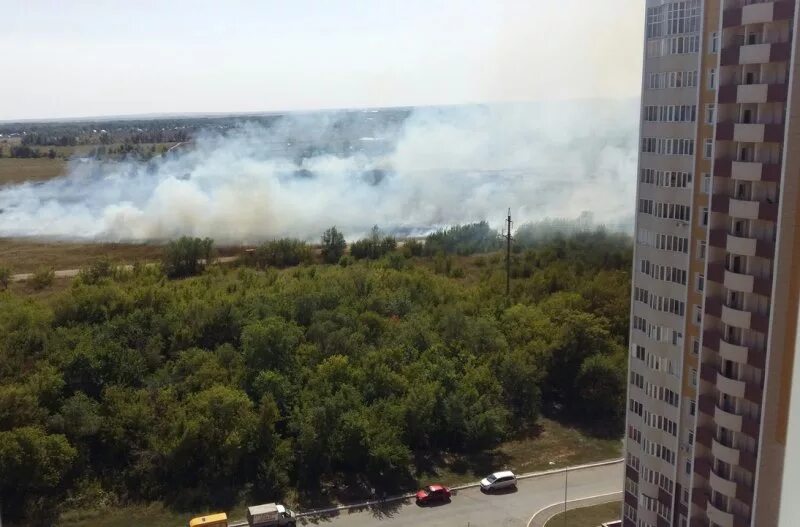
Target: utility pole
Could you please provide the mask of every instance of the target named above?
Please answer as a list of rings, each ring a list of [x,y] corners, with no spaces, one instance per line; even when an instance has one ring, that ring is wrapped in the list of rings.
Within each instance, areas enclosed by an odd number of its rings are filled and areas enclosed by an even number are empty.
[[[568,471],[569,467],[568,463],[565,467],[565,477],[564,500],[564,527],[568,526],[567,525],[567,500],[568,478]]]
[[[510,266],[511,244],[512,236],[511,234],[512,224],[510,208],[508,209],[507,224],[507,231],[506,235],[507,241],[506,268],[506,293],[507,299],[510,295]]]

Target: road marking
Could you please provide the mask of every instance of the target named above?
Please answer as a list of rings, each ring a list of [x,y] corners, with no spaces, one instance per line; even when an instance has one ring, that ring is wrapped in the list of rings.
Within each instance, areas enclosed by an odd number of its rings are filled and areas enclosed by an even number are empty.
[[[585,501],[598,498],[621,494],[621,491],[616,491],[614,492],[608,493],[591,496],[589,496],[568,501],[567,504],[576,502]],[[536,516],[547,509],[554,506],[563,504],[565,502],[561,501],[562,502],[556,502],[541,508],[533,514],[527,523],[526,527],[530,527],[531,523]]]

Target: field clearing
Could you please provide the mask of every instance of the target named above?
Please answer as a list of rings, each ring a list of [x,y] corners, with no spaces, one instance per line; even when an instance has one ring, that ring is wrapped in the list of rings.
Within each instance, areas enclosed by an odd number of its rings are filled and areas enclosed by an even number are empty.
[[[163,247],[155,244],[89,243],[57,242],[48,242],[36,240],[0,238],[0,267],[9,267],[13,274],[34,272],[42,268],[49,268],[55,270],[80,268],[102,259],[107,259],[113,263],[128,263],[154,261],[160,260],[163,252]]]
[[[42,181],[54,178],[64,174],[66,170],[67,162],[63,159],[38,158],[34,159],[8,158],[0,158],[0,187],[7,184],[16,184],[28,181]]]
[[[575,509],[560,513],[552,518],[546,523],[545,527],[561,527],[565,525],[572,527],[599,527],[602,523],[621,519],[621,502],[615,501],[603,504]]]
[[[476,455],[451,457],[440,460],[428,470],[418,473],[414,489],[436,481],[451,486],[475,482],[490,472],[501,469],[511,469],[519,474],[612,459],[620,457],[622,444],[619,439],[601,439],[585,435],[579,430],[542,417],[537,427],[526,436],[508,441],[493,449]],[[137,505],[109,510],[94,510],[70,511],[63,514],[58,525],[62,527],[122,527],[130,525],[147,525],[153,527],[174,527],[187,524],[191,517],[214,511],[174,512],[159,502],[148,505]],[[297,495],[292,492],[282,501],[292,507],[300,509],[331,505],[330,497],[305,497],[298,500]],[[246,504],[240,504],[227,512],[229,519],[238,520],[245,516]],[[574,514],[579,517],[577,511],[569,511],[570,522]],[[370,496],[356,496],[353,500],[368,499]],[[598,517],[596,513],[587,513],[587,518]],[[602,519],[589,526],[597,527]]]
[[[117,150],[123,146],[120,142],[107,145],[47,146],[32,146],[40,151],[45,157],[33,158],[18,158],[0,157],[0,186],[8,184],[16,184],[28,181],[42,181],[66,174],[68,159],[74,156],[88,156],[98,148],[113,149]],[[136,145],[145,152],[149,152],[154,147],[157,155],[177,144],[173,142],[167,143],[143,143]],[[6,143],[0,143],[0,147],[3,151],[3,156],[8,156],[11,145],[20,142],[10,140]],[[46,157],[47,152],[52,149],[57,156],[54,160]],[[117,154],[112,154],[111,158],[117,158]]]

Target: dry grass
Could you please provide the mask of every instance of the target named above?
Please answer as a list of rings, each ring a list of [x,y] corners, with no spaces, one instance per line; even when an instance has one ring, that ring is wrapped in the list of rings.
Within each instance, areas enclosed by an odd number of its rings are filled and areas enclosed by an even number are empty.
[[[37,158],[33,159],[0,158],[0,186],[8,184],[15,184],[30,181],[42,181],[60,176],[65,172],[67,162],[62,159]]]
[[[63,175],[66,171],[67,159],[76,156],[87,156],[94,150],[101,147],[119,149],[123,144],[116,143],[108,145],[47,146],[32,146],[45,155],[51,149],[58,155],[54,160],[46,157],[28,159],[0,157],[0,186],[7,184],[16,184],[28,181],[42,181]],[[143,143],[138,146],[147,153],[153,146],[158,154],[178,143],[169,143]],[[10,147],[19,143],[19,138],[12,138],[0,143],[4,157],[9,155]]]
[[[101,259],[107,259],[114,263],[130,263],[160,260],[164,247],[154,244],[126,244],[51,242],[22,239],[0,239],[0,267],[9,267],[14,274],[34,272],[41,268],[50,268],[56,270],[81,268]]]
[[[544,527],[560,527],[567,524],[571,527],[599,527],[602,523],[621,519],[621,501],[614,501],[608,503],[592,506],[579,508],[560,513],[549,520]]]
[[[497,448],[477,455],[463,456],[453,456],[440,460],[432,461],[430,467],[416,475],[420,483],[429,483],[434,480],[453,485],[476,481],[495,470],[509,469],[519,474],[582,464],[596,461],[620,458],[622,443],[617,439],[602,439],[589,436],[577,429],[566,426],[552,420],[541,418],[536,428],[518,438],[505,442]]]
[[[170,510],[161,503],[156,502],[148,505],[141,505],[105,510],[81,510],[71,511],[62,515],[57,525],[64,527],[127,527],[133,525],[160,527],[175,527],[188,524],[190,518],[217,511],[199,511],[195,513],[183,513]],[[246,507],[242,505],[227,512],[229,520],[238,520],[244,518],[246,514]]]

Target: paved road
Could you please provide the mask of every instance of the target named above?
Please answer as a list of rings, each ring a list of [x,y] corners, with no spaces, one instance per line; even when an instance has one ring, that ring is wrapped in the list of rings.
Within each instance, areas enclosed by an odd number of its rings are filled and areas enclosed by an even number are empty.
[[[378,507],[344,511],[325,517],[314,517],[302,520],[306,525],[359,527],[385,526],[390,527],[410,526],[475,527],[485,526],[498,527],[525,527],[536,512],[554,503],[564,502],[564,476],[562,472],[518,481],[518,490],[500,494],[486,495],[476,488],[459,490],[450,503],[433,506],[421,507],[409,502],[399,502]],[[572,500],[622,491],[623,463],[570,471],[569,477],[568,500]]]

